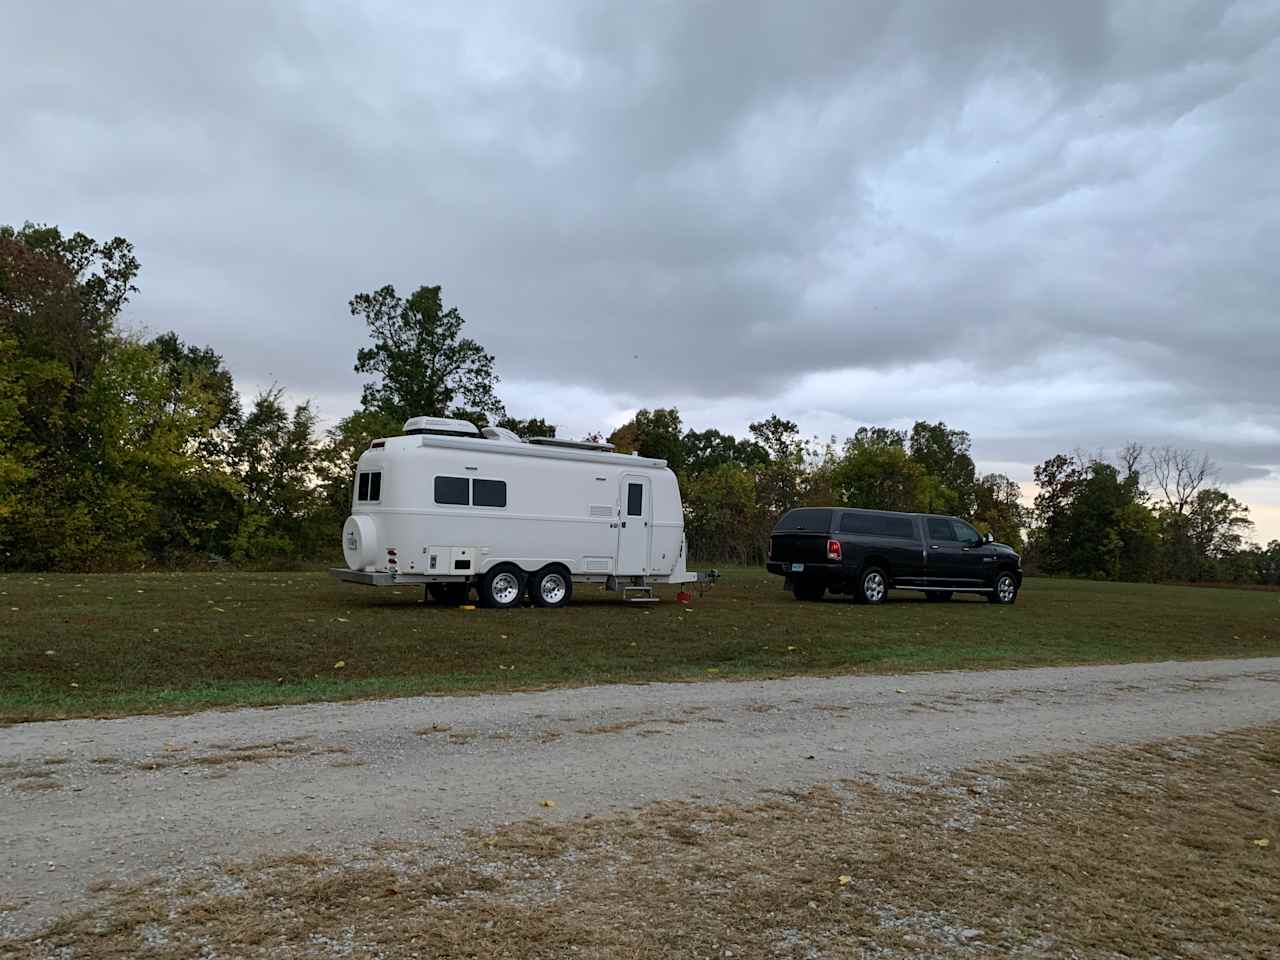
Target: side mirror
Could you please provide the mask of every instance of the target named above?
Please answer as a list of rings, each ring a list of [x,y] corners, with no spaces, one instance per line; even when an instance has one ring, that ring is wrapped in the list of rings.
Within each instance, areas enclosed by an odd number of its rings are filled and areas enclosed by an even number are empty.
[[[993,535],[989,532],[984,534],[981,541],[985,544],[989,544],[994,542]]]

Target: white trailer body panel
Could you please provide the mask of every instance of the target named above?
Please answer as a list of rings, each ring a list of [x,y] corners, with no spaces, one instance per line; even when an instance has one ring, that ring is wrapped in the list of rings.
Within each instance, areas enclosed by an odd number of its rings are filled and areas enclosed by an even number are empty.
[[[343,546],[350,571],[426,576],[481,576],[497,564],[513,563],[529,574],[552,564],[563,565],[573,577],[642,577],[654,582],[685,583],[698,579],[686,570],[682,507],[676,478],[664,461],[595,450],[535,444],[504,439],[429,434],[394,437],[379,441],[361,456],[353,488],[352,515],[344,529]]]

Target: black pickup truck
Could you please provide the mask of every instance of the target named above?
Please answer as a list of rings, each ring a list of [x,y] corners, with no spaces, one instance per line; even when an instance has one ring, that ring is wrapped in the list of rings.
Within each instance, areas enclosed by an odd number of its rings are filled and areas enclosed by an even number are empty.
[[[767,566],[768,572],[783,576],[797,600],[818,600],[827,592],[853,595],[859,602],[883,603],[891,587],[923,591],[929,600],[946,601],[956,592],[984,593],[992,603],[1014,604],[1022,582],[1021,556],[1008,546],[993,541],[966,522],[953,517],[832,507],[792,509],[780,519],[771,536]]]

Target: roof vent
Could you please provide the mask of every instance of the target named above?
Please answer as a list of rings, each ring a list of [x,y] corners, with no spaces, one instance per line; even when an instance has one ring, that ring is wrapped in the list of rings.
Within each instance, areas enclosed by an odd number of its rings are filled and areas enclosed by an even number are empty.
[[[482,435],[487,438],[506,442],[521,443],[525,442],[519,436],[512,431],[508,429],[500,427],[486,427],[481,430]]]
[[[437,417],[420,416],[410,418],[405,422],[403,430],[404,435],[421,435],[426,434],[452,436],[475,437],[481,436],[479,429],[470,422],[458,419]]]

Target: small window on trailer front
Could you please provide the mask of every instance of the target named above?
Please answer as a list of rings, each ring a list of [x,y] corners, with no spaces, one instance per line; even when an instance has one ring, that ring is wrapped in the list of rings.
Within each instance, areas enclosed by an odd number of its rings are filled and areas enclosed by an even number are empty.
[[[436,504],[453,505],[469,505],[469,478],[463,477],[457,477],[437,476],[434,481],[434,499]]]
[[[482,507],[506,508],[507,504],[507,486],[506,481],[481,479],[472,480],[472,505]]]
[[[357,499],[361,502],[375,502],[380,501],[381,471],[360,472],[358,476],[358,488]]]

